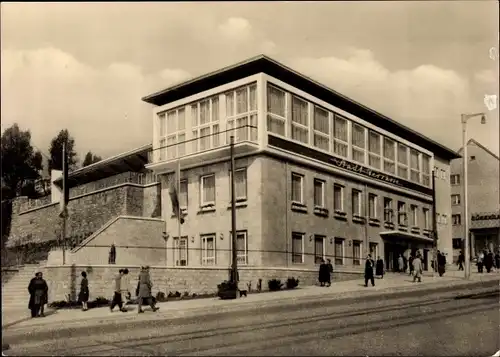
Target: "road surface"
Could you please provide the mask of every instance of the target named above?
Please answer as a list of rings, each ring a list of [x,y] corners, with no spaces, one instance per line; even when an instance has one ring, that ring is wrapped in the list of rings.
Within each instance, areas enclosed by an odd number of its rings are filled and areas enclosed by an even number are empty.
[[[98,327],[90,327],[87,336],[45,341],[39,341],[19,346],[11,345],[11,350],[5,351],[8,356],[30,355],[83,356],[254,356],[350,356],[355,355],[362,356],[491,356],[500,349],[499,334],[499,294],[495,293],[459,299],[436,300],[431,298],[406,298],[400,301],[380,300],[349,306],[315,306],[311,304],[310,308],[297,310],[292,307],[286,312],[260,314],[253,312],[244,318],[232,319],[230,314],[224,314],[195,323],[180,325],[173,321],[153,321],[149,328],[135,328],[131,322],[114,333],[100,334]]]

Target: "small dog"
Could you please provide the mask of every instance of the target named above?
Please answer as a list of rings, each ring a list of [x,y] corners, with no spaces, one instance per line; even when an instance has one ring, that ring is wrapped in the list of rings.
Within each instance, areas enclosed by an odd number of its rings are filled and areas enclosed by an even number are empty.
[[[247,290],[239,290],[240,294],[240,297],[247,297]]]

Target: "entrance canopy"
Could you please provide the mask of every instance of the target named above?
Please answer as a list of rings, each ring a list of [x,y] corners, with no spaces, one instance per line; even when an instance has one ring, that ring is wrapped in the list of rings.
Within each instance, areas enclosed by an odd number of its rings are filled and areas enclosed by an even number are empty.
[[[381,237],[388,240],[391,239],[395,240],[400,239],[416,241],[415,240],[422,242],[431,243],[433,243],[433,239],[425,236],[406,232],[398,231],[393,230],[395,231],[388,231],[379,233]]]

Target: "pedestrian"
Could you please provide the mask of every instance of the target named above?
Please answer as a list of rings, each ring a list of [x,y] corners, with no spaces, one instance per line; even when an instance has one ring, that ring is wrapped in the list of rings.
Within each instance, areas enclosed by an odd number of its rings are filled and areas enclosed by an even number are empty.
[[[376,263],[376,275],[383,279],[384,273],[384,263],[380,256],[379,256]]]
[[[110,248],[109,255],[108,264],[116,264],[116,248],[114,243],[113,243]]]
[[[401,254],[400,254],[398,258],[398,272],[404,272],[404,260]]]
[[[408,261],[409,267],[409,274],[410,276],[413,275],[413,266],[412,261],[413,263],[414,258],[413,254],[411,254]]]
[[[372,286],[375,286],[374,275],[374,262],[372,259],[371,254],[368,254],[368,255],[365,262],[365,273],[364,271],[365,279],[365,285],[363,286],[367,287],[368,285],[368,281],[370,281]]]
[[[445,273],[446,259],[445,255],[439,251],[438,252],[438,257],[437,255],[438,263],[438,273],[441,278],[444,274]]]
[[[89,287],[88,283],[87,274],[84,270],[81,274],[82,277],[80,285],[79,302],[81,302],[83,311],[87,311],[88,309],[87,302],[88,304],[89,296]]]
[[[121,312],[127,312],[127,310],[123,308],[122,291],[121,285],[122,283],[122,278],[124,274],[124,270],[120,268],[118,276],[117,274],[114,279],[115,283],[114,289],[114,293],[110,307],[111,312],[113,312],[114,306],[118,306]]]
[[[320,284],[320,286],[325,286],[327,279],[326,274],[327,276],[327,266],[323,258],[322,260],[321,258],[320,262],[318,274],[318,280]]]
[[[326,283],[329,288],[331,285],[331,279],[333,272],[333,266],[330,259],[327,259],[326,267],[326,276],[327,280]]]
[[[421,258],[419,253],[417,253],[417,255],[413,261],[413,270],[414,268],[413,282],[417,281],[418,279],[418,282],[421,282],[421,277],[423,272],[423,268]]]
[[[143,304],[148,304],[151,308],[153,312],[157,311],[159,309],[155,305],[152,298],[152,286],[153,286],[150,275],[149,270],[149,266],[145,266],[147,267],[142,268],[139,275],[138,284],[137,291],[138,289],[138,313],[142,313],[144,312],[142,308]]]
[[[122,294],[123,308],[126,309],[126,305],[127,305],[131,297],[130,291],[129,286],[130,288],[129,274],[128,276],[129,271],[128,268],[124,268],[126,269],[123,269],[123,273],[121,285]]]
[[[486,268],[488,274],[489,273],[490,273],[494,263],[494,257],[492,252],[490,251],[489,250],[485,256],[484,264]]]
[[[30,296],[29,305],[28,307],[31,311],[31,318],[40,317],[44,317],[44,311],[43,306],[47,303],[48,299],[48,286],[46,282],[43,278],[43,274],[41,272],[37,272],[34,277],[29,284],[28,289]]]
[[[478,273],[483,273],[484,261],[484,254],[481,250],[478,255],[477,260]]]
[[[462,251],[461,250],[459,255],[457,265],[458,263],[458,269],[459,271],[463,271],[464,270],[464,266],[463,265],[465,261],[465,259],[464,255]]]
[[[498,250],[495,255],[495,264],[497,271],[500,270],[500,250]]]

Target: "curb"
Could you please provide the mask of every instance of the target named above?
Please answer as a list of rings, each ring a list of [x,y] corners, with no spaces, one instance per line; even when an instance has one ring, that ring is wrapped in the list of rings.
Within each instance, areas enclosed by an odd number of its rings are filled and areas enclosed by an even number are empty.
[[[26,316],[17,320],[15,320],[5,324],[2,324],[2,330],[5,329],[6,329],[17,324],[31,320],[31,318],[30,316]],[[46,315],[50,315],[54,313],[56,310],[49,308],[45,310]]]
[[[107,330],[116,331],[116,329],[157,328],[174,323],[198,323],[202,319],[216,318],[223,314],[232,313],[234,318],[244,317],[253,312],[264,313],[275,313],[289,310],[292,305],[295,309],[308,308],[314,303],[315,307],[340,306],[377,301],[377,296],[389,301],[405,298],[414,298],[427,295],[435,300],[457,298],[457,291],[463,291],[469,293],[473,290],[488,290],[485,292],[499,292],[499,284],[497,280],[483,282],[464,282],[450,286],[441,286],[401,291],[368,291],[359,297],[359,291],[339,296],[339,294],[322,295],[322,300],[312,296],[305,298],[292,298],[280,299],[266,303],[249,302],[225,306],[219,306],[208,309],[204,307],[193,308],[182,311],[171,310],[166,314],[153,319],[136,320],[136,315],[130,315],[110,321],[103,318],[95,318],[90,324],[85,321],[75,322],[73,326],[63,325],[59,322],[53,326],[47,325],[29,326],[4,332],[11,344],[16,343],[39,341],[64,337],[68,338],[88,334],[89,329],[97,328],[104,334]]]

